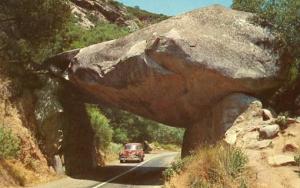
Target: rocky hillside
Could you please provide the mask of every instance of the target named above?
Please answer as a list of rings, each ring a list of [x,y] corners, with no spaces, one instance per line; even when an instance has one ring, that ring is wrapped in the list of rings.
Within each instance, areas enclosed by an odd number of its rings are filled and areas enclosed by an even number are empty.
[[[173,165],[172,170],[164,174],[173,176],[166,182],[166,187],[174,187],[178,188],[189,187],[193,185],[201,185],[204,187],[217,187],[221,186],[236,187],[266,188],[270,187],[279,188],[296,188],[300,187],[299,169],[300,167],[300,117],[289,118],[285,115],[278,115],[272,110],[265,109],[260,101],[254,99],[245,110],[245,111],[236,118],[231,128],[226,132],[224,140],[230,147],[242,149],[240,150],[232,150],[236,153],[234,153],[226,148],[228,147],[210,146],[210,149],[202,148],[182,166],[182,164]],[[216,157],[220,155],[220,153],[225,154],[225,159]],[[226,163],[221,168],[216,163]]]
[[[71,0],[72,13],[73,13],[77,19],[78,17],[80,25],[86,28],[91,28],[95,26],[98,22],[107,23],[114,23],[120,26],[126,26],[132,31],[138,30],[138,29],[160,21],[167,18],[167,16],[154,14],[137,8],[128,7],[114,0]]]
[[[36,97],[32,94],[32,90],[26,88],[20,89],[21,84],[17,78],[10,77],[7,72],[7,65],[5,62],[1,62],[0,71],[0,138],[1,142],[0,173],[0,186],[3,187],[24,185],[33,182],[37,182],[44,181],[52,177],[54,174],[53,168],[48,167],[47,157],[42,152],[39,143],[41,141],[39,135],[38,130],[39,128],[34,114]]]

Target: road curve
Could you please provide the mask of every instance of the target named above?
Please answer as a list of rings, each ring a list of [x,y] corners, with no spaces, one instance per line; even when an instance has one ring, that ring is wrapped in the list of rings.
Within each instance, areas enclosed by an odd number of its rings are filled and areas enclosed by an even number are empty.
[[[88,175],[77,177],[68,177],[53,181],[46,184],[40,185],[33,187],[34,188],[87,188],[146,188],[159,187],[163,184],[162,179],[162,171],[166,169],[178,154],[179,153],[173,152],[164,152],[166,153],[154,154],[146,154],[144,163],[127,163],[121,164],[116,161],[105,167],[98,168],[95,171]]]

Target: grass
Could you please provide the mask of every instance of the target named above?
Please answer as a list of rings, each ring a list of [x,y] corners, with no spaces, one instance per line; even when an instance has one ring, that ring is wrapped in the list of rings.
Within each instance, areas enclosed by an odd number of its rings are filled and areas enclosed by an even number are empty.
[[[13,160],[6,160],[0,159],[0,169],[1,173],[5,173],[12,177],[13,181],[22,186],[24,186],[33,182],[38,182],[40,181],[40,177],[34,172],[25,168],[21,161]]]
[[[122,144],[110,143],[110,144],[108,148],[105,152],[105,162],[111,162],[113,161],[118,160],[119,154],[122,149],[123,149],[123,145]]]
[[[246,156],[240,149],[222,144],[216,144],[218,145],[204,147],[199,149],[194,155],[183,159],[178,161],[171,165],[171,167],[164,172],[165,181],[166,181],[165,187],[172,188],[180,187],[205,188],[225,187],[230,188],[243,187],[248,187],[251,177],[249,173],[249,170],[245,167],[248,160]]]
[[[297,171],[300,178],[300,153],[294,156],[294,158],[296,163],[299,168],[299,170]]]
[[[129,29],[125,27],[121,27],[114,24],[106,23],[99,23],[92,29],[88,30],[84,29],[77,25],[73,23],[71,23],[68,29],[66,36],[65,42],[70,42],[68,49],[73,49],[85,47],[94,44],[115,39],[120,38],[129,34],[130,33]]]
[[[12,158],[18,157],[17,156],[20,150],[20,142],[19,138],[12,133],[11,130],[8,129],[2,125],[1,127],[0,125],[0,158],[5,158],[3,159]]]

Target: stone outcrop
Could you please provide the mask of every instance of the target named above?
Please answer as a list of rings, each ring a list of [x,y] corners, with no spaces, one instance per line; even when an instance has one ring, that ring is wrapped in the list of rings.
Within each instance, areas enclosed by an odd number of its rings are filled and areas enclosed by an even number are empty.
[[[166,19],[168,16],[157,14],[134,8],[130,8],[114,0],[70,0],[69,4],[71,8],[72,14],[77,18],[77,22],[84,28],[88,29],[93,27],[100,23],[109,23],[116,24],[122,27],[127,27],[131,31],[135,31],[142,27],[147,26],[153,23],[157,23],[159,20]]]
[[[261,101],[254,101],[248,105],[248,108],[236,119],[231,127],[226,131],[224,140],[229,144],[241,148],[245,154],[247,154],[249,160],[248,165],[256,174],[256,179],[257,187],[282,187],[282,185],[295,188],[300,186],[300,180],[297,172],[298,168],[296,161],[299,152],[300,134],[300,130],[299,128],[300,124],[296,119],[284,117],[285,120],[290,119],[290,125],[288,121],[282,121],[283,117],[274,115],[272,119],[268,120],[264,120],[263,107]],[[263,137],[260,136],[262,130],[266,131]]]
[[[212,6],[174,17],[138,31],[123,38],[94,45],[81,49],[72,55],[68,52],[57,56],[48,61],[52,70],[55,70],[80,89],[96,97],[95,103],[107,104],[172,126],[187,128],[183,146],[184,154],[206,141],[217,138],[230,128],[233,122],[255,98],[249,96],[262,97],[277,87],[282,83],[285,70],[283,64],[279,60],[279,56],[274,49],[275,38],[268,30],[254,24],[250,21],[252,14],[233,10],[219,6]]]

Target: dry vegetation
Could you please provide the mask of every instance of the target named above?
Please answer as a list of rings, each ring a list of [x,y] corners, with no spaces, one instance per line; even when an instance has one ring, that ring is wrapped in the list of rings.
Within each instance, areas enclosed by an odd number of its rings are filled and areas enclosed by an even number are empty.
[[[50,172],[47,163],[38,146],[37,141],[33,136],[34,132],[31,128],[32,123],[25,117],[29,117],[29,113],[33,110],[29,104],[33,101],[29,96],[25,97],[25,94],[20,96],[15,96],[11,89],[16,85],[3,70],[4,63],[1,61],[0,72],[0,187],[14,186],[27,185],[35,182],[48,181],[48,179],[53,177]],[[23,113],[25,110],[27,113]]]
[[[219,144],[203,148],[199,149],[193,156],[178,161],[172,164],[171,168],[167,169],[164,173],[164,176],[167,181],[165,185],[166,188],[182,188],[186,187],[199,188],[207,188],[228,187],[226,188],[244,187],[242,188],[249,187],[251,180],[251,175],[250,170],[246,168],[246,165],[248,160],[246,156],[240,149],[228,146],[224,144]]]

